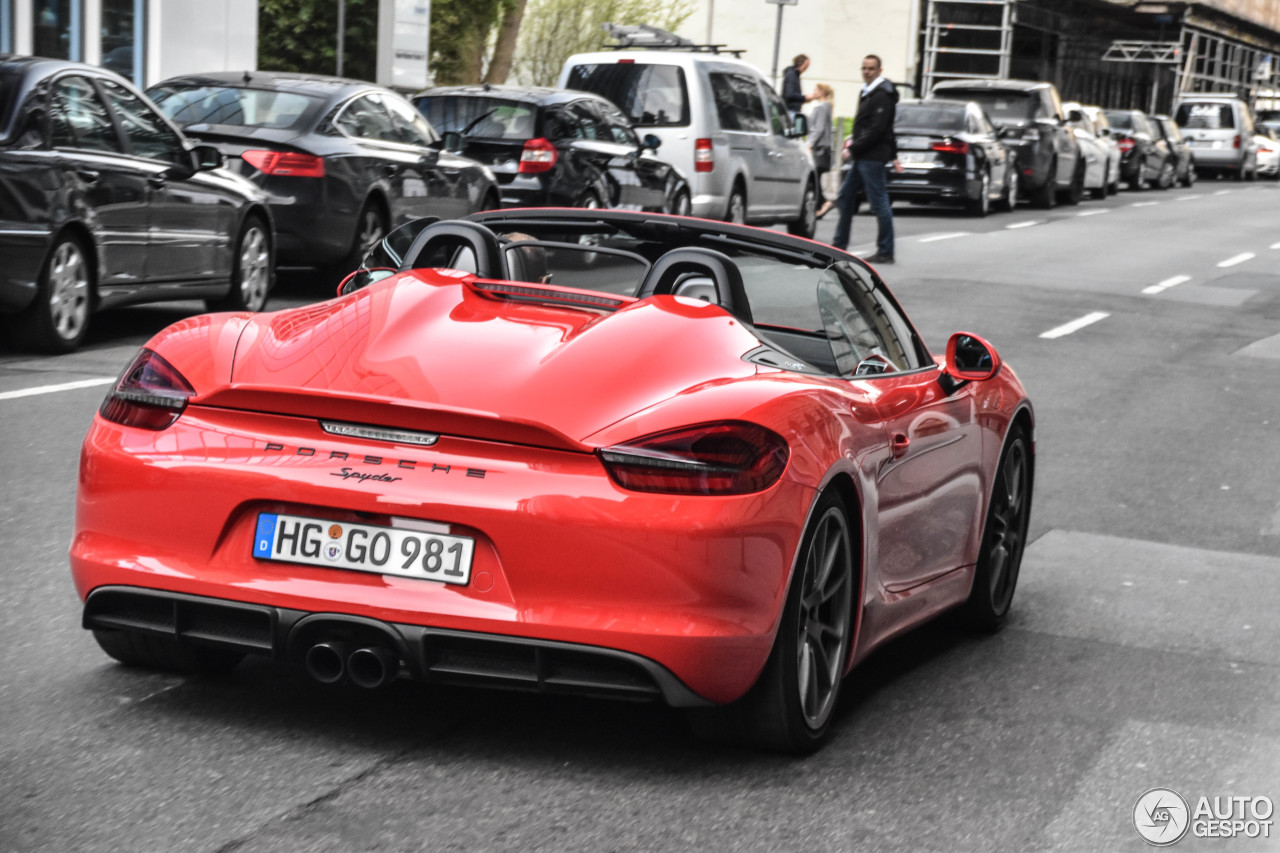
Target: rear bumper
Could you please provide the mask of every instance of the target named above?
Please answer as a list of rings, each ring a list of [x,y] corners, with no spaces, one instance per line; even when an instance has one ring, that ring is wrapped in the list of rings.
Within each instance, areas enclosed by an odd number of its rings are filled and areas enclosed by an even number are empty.
[[[427,683],[464,685],[642,701],[660,699],[677,708],[707,705],[667,669],[644,657],[614,650],[567,643],[518,638],[319,613],[122,586],[96,588],[85,603],[82,622],[85,629],[121,630],[177,639],[180,643],[266,656],[282,663],[299,666],[311,645],[339,638],[350,642],[383,644],[393,648],[404,665],[400,674]]]
[[[887,187],[890,199],[919,200],[939,200],[959,202],[977,197],[980,192],[980,181],[967,179],[963,170],[951,168],[907,169],[900,173],[895,173],[890,166],[888,173]]]

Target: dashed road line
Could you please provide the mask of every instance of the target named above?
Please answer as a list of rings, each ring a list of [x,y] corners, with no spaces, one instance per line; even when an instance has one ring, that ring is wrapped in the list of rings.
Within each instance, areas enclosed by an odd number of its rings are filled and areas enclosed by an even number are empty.
[[[1204,196],[1201,194],[1193,194],[1191,195],[1186,195],[1178,197],[1175,201],[1182,201],[1193,200],[1198,199]]]
[[[1280,242],[1278,242],[1270,245],[1270,249],[1280,249]]]
[[[1229,190],[1220,190],[1213,193],[1214,196],[1220,196],[1228,194],[1233,191]]]
[[[29,396],[33,396],[92,387],[110,384],[116,381],[116,377],[105,377],[36,387],[0,393],[0,400],[15,399]]]
[[[917,241],[920,243],[927,243],[968,236],[971,236],[971,232],[955,232],[953,233],[948,233],[922,238]]]
[[[1084,217],[1109,213],[1110,209],[1097,209],[1093,210],[1082,211],[1076,215]]]
[[[1191,280],[1191,277],[1186,275],[1179,275],[1164,280],[1155,285],[1149,286],[1143,289],[1142,293],[1150,295],[1158,294],[1170,288]]]
[[[1005,226],[1006,229],[1017,229],[1029,227],[1040,224],[1043,224],[1044,220],[1031,220],[1010,224]]]
[[[1043,333],[1039,337],[1043,339],[1054,339],[1068,335],[1110,316],[1108,312],[1093,312],[1084,316]]]
[[[1154,206],[1160,203],[1156,201],[1147,201],[1145,202],[1137,202],[1132,204],[1133,207],[1141,207]]]
[[[1233,256],[1217,264],[1218,268],[1227,268],[1247,261],[1256,257],[1255,253],[1247,252]]]

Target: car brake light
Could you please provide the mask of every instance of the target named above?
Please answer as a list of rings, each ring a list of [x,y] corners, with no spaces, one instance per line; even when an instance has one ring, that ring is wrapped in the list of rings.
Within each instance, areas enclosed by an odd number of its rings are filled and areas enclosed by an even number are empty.
[[[262,150],[250,150],[242,153],[240,157],[261,172],[268,175],[313,178],[325,177],[325,162],[323,157],[303,153]]]
[[[650,435],[597,451],[609,474],[620,487],[633,491],[696,495],[734,495],[758,492],[770,487],[781,477],[789,458],[789,447],[782,437],[763,427],[743,421],[699,425]]]
[[[1123,152],[1128,152],[1134,149],[1136,143],[1134,139],[1127,137],[1118,137],[1117,142],[1118,148]]]
[[[942,141],[932,143],[931,147],[933,151],[939,152],[950,153],[968,154],[970,150],[970,146],[967,142],[956,140],[946,139]]]
[[[617,64],[635,64],[635,59],[619,59]]]
[[[699,138],[695,140],[695,172],[706,173],[713,172],[714,166],[713,141],[709,138]]]
[[[554,145],[544,138],[535,138],[526,141],[523,147],[517,172],[524,174],[536,174],[546,172],[554,168],[558,159],[558,153]]]
[[[179,418],[195,391],[176,369],[154,351],[142,349],[126,369],[101,405],[99,412],[104,419],[122,425],[157,431],[167,428]]]
[[[1241,137],[1238,133],[1234,138],[1233,144],[1233,148],[1238,149],[1241,147],[1242,141]]]

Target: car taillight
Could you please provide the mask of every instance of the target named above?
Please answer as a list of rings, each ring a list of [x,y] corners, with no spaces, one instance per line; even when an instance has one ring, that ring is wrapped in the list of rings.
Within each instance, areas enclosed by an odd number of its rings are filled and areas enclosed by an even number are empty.
[[[99,413],[105,419],[122,425],[157,431],[162,430],[176,422],[195,391],[176,369],[154,351],[142,349],[126,369],[102,403]]]
[[[325,162],[323,157],[303,153],[262,150],[250,150],[242,153],[241,158],[266,175],[312,178],[325,177]]]
[[[558,153],[553,144],[544,138],[535,138],[526,141],[523,147],[518,168],[518,173],[529,174],[534,174],[546,172],[553,169],[558,159]]]
[[[696,495],[736,495],[762,491],[775,483],[782,475],[789,457],[789,447],[783,438],[764,427],[744,422],[729,422],[694,426],[650,435],[597,451],[609,474],[620,487],[633,491]]]
[[[708,173],[713,171],[714,167],[713,142],[710,138],[699,138],[695,140],[695,172],[703,172]]]
[[[1241,148],[1242,142],[1242,137],[1238,134],[1234,136],[1233,148],[1237,149]]]
[[[947,139],[942,141],[932,143],[931,147],[933,151],[939,152],[950,153],[968,154],[970,150],[970,146],[967,142],[956,140]]]
[[[1127,137],[1118,137],[1117,142],[1119,150],[1126,153],[1132,151],[1136,144],[1134,139]]]

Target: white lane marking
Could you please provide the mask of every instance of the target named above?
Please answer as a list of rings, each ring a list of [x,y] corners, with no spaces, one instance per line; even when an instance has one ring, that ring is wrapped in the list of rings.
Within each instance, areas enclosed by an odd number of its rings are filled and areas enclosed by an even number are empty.
[[[1275,243],[1270,245],[1270,249],[1280,249],[1280,242]]]
[[[1232,257],[1217,264],[1218,268],[1224,268],[1233,266],[1247,261],[1256,257],[1255,253],[1245,252]]]
[[[1213,193],[1214,196],[1220,196],[1228,194],[1232,191],[1230,190],[1221,190]]]
[[[1109,213],[1110,209],[1098,209],[1094,210],[1090,210],[1081,212],[1076,215],[1083,217]]]
[[[1144,294],[1152,295],[1157,294],[1165,290],[1191,280],[1191,276],[1182,275],[1178,275],[1162,281],[1155,285],[1149,286],[1143,289]]]
[[[1035,225],[1042,224],[1045,220],[1032,220],[1006,225],[1006,229],[1016,229],[1034,226]]]
[[[1139,207],[1154,206],[1160,203],[1156,201],[1147,201],[1145,202],[1139,202],[1131,204],[1134,207]]]
[[[1184,201],[1198,199],[1204,196],[1201,194],[1194,194],[1192,195],[1188,195],[1182,196],[1177,198],[1176,201]]]
[[[922,238],[917,241],[920,243],[926,243],[950,239],[961,237],[970,236],[970,232],[956,232],[952,233],[948,233]]]
[[[13,399],[92,387],[110,384],[116,381],[116,377],[109,377],[84,380],[58,384],[42,386],[0,393],[0,400]]]
[[[1110,313],[1104,312],[1094,312],[1043,333],[1039,337],[1045,339],[1053,339],[1071,334],[1085,327],[1108,317]]]

